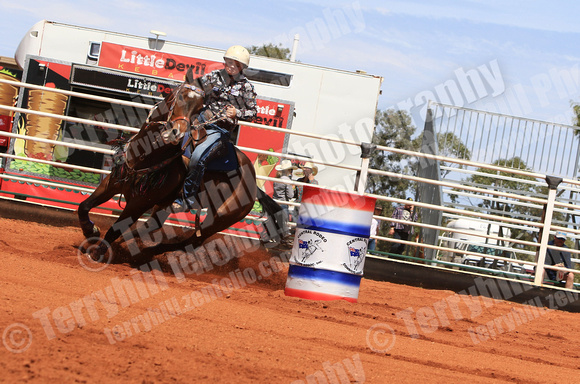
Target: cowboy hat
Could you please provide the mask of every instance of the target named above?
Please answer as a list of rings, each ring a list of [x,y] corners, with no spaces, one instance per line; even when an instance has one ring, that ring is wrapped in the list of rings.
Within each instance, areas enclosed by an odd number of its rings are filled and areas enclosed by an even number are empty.
[[[305,175],[303,169],[299,168],[293,171],[293,176],[295,179],[299,179],[304,177]]]
[[[291,169],[295,169],[296,167],[292,165],[291,161],[287,159],[286,159],[279,162],[281,163],[274,168],[278,171],[288,170]]]
[[[559,231],[553,236],[556,238],[562,239],[566,240],[567,238],[567,234],[565,232]]]
[[[311,162],[307,162],[301,167],[304,168],[308,168],[312,169],[312,175],[315,176],[317,175],[318,171],[318,169],[316,165],[315,165]]]

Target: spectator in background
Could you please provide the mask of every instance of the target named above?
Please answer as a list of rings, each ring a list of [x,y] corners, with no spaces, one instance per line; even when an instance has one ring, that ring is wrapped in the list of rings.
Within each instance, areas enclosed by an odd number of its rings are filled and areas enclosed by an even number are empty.
[[[413,200],[410,196],[404,206],[397,207],[393,213],[392,218],[405,221],[412,223],[417,221],[417,214],[414,210]],[[390,230],[388,235],[393,237],[395,239],[407,241],[414,232],[414,226],[411,224],[406,224],[392,221]],[[402,255],[404,253],[406,245],[401,243],[391,243],[390,253]]]
[[[370,232],[370,236],[376,236],[380,227],[382,223],[382,222],[377,219],[373,217],[372,219]],[[374,251],[376,248],[376,239],[370,238],[369,237],[368,250],[369,251]],[[374,215],[379,217],[382,213],[383,208],[379,205],[376,205],[374,209]]]
[[[303,183],[318,185],[318,181],[314,177],[318,174],[318,167],[311,162],[307,162],[301,167],[301,172],[297,172],[298,177],[297,181]],[[297,202],[302,202],[303,187],[298,185],[297,190]]]
[[[273,199],[279,200],[287,202],[295,200],[295,189],[293,185],[281,182],[273,182]],[[290,175],[292,174],[293,169],[295,169],[290,160],[284,159],[275,168],[277,172],[277,178],[287,181],[291,181]],[[282,207],[291,220],[289,206],[286,204],[282,204]]]
[[[568,248],[565,244],[567,237],[566,233],[558,231],[554,236],[552,241],[548,241],[548,245],[552,245],[561,249],[552,249],[548,248],[546,252],[545,265],[549,265],[568,268],[573,270],[573,266],[570,253],[563,250]],[[574,279],[574,274],[570,272],[559,271],[550,269],[544,269],[544,280],[548,276],[549,279],[555,281],[565,281],[565,288],[573,289]]]
[[[318,167],[311,162],[307,162],[303,165],[299,167],[294,173],[297,183],[298,182],[309,184],[318,185],[318,181],[313,177],[317,175],[318,171]],[[296,187],[296,202],[301,203],[303,194],[303,186],[300,185]],[[299,207],[295,207],[294,211],[295,220],[298,216],[298,211]]]

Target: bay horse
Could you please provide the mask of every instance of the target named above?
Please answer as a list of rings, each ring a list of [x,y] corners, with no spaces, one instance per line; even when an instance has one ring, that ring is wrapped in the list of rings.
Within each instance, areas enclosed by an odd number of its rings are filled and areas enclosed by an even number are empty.
[[[174,202],[182,189],[187,171],[183,157],[182,137],[189,131],[192,118],[201,110],[204,100],[204,91],[189,69],[185,81],[155,107],[140,131],[128,140],[114,157],[114,165],[110,173],[89,197],[80,204],[78,210],[79,223],[85,237],[96,240],[86,251],[91,260],[103,262],[106,254],[109,260],[113,258],[111,244],[130,228],[143,214],[152,209],[151,217],[148,222],[149,228],[160,229],[171,212],[168,207]],[[229,227],[244,218],[251,210],[258,192],[254,168],[248,157],[231,144],[229,160],[229,169],[212,171],[210,166],[206,171],[200,191],[196,217],[196,232],[188,238],[173,243],[159,244],[149,249],[150,253],[160,253],[189,245],[198,246],[212,235]],[[115,223],[109,229],[101,240],[100,231],[89,218],[89,211],[119,194],[125,197],[126,205]],[[190,135],[193,141],[203,140],[203,126],[193,124]],[[273,200],[262,192],[258,196],[267,208]],[[199,223],[199,210],[207,207],[207,217]]]

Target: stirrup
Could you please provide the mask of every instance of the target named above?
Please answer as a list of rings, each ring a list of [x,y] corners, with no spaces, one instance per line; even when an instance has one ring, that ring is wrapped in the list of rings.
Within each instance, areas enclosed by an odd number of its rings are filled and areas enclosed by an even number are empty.
[[[179,197],[172,203],[171,208],[174,213],[185,212],[190,212],[193,208],[194,203],[190,202],[191,197],[189,198],[184,198],[183,195]]]

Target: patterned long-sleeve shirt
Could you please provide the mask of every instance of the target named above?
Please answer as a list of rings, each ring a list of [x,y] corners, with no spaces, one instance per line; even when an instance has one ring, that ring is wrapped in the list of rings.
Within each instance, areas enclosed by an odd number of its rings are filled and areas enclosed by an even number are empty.
[[[249,121],[253,120],[257,114],[257,110],[256,93],[253,86],[243,74],[239,74],[236,78],[230,77],[224,69],[213,71],[201,77],[200,81],[203,88],[206,93],[205,102],[205,109],[210,110],[213,114],[217,114],[223,110],[227,105],[233,105],[237,110],[237,115],[235,119],[231,119],[227,118],[224,122],[217,124],[231,131],[236,125],[238,120]]]
[[[417,212],[412,212],[408,210],[403,206],[399,206],[393,211],[392,218],[401,220],[405,220],[411,222],[416,222],[418,218]],[[402,230],[410,234],[414,234],[414,226],[410,225],[392,222],[390,225],[396,230]]]

